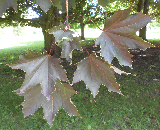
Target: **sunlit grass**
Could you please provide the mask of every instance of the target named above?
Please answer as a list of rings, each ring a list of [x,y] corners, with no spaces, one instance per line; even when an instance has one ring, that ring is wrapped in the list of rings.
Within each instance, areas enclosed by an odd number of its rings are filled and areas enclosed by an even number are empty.
[[[160,38],[158,39],[149,39],[148,41],[155,45],[159,45],[160,43]]]

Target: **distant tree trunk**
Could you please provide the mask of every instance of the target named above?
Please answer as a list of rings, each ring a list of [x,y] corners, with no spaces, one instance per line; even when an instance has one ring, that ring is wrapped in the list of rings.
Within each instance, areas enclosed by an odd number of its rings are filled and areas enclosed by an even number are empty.
[[[81,31],[81,40],[85,40],[84,35],[84,27],[85,25],[83,20],[84,20],[82,16],[80,21]],[[83,12],[83,8],[81,8],[81,14]]]
[[[85,40],[84,35],[84,29],[85,25],[82,21],[80,24],[81,28],[81,40]]]
[[[144,12],[144,14],[148,14],[149,8],[150,0],[139,0],[137,11],[138,12],[140,12],[143,8],[143,4],[144,6],[143,14]],[[139,37],[142,37],[142,39],[147,41],[146,36],[146,26],[144,27],[141,29],[140,29],[139,33]]]
[[[147,15],[149,10],[149,8],[150,0],[145,0],[144,4],[144,8],[143,13]],[[144,40],[148,40],[146,38],[146,33],[147,29],[146,31],[146,26],[143,28],[142,29],[141,35]]]
[[[50,34],[44,30],[47,30],[53,27],[54,26],[58,26],[60,22],[59,18],[58,17],[58,11],[56,7],[52,7],[48,12],[43,14],[44,15],[44,19],[42,27],[42,31],[44,36],[44,48],[49,54],[51,46],[55,39],[54,35],[52,34]],[[54,45],[54,47],[52,51],[51,55],[53,55],[57,57],[60,57],[61,53],[61,48],[56,45]],[[52,16],[50,15],[53,14]]]

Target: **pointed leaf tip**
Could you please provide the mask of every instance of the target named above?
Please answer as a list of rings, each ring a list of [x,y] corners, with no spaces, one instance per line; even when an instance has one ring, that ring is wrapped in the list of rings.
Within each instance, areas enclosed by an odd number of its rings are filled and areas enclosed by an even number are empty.
[[[72,64],[72,60],[71,62],[72,57],[72,53],[73,49],[75,49],[83,51],[80,45],[77,40],[77,38],[72,38],[76,41],[70,41],[64,40],[58,44],[58,46],[62,46],[61,58],[66,58],[67,61],[70,62],[70,66]]]
[[[100,44],[101,52],[102,57],[111,64],[112,61],[114,57],[116,57],[121,65],[132,67],[132,55],[128,52],[128,48],[134,49],[138,48],[145,49],[152,46],[152,45],[147,42],[143,41],[142,38],[141,38],[136,35],[136,31],[140,30],[143,27],[147,25],[147,23],[151,21],[152,17],[148,16],[150,15],[144,15],[142,12],[138,12],[138,13],[134,15],[130,15],[131,6],[128,9],[116,11],[113,16],[109,18],[106,18],[106,20],[104,26],[104,30],[100,36],[98,38],[95,43],[95,47],[96,46],[99,44]]]
[[[69,115],[72,116],[72,115],[79,116],[81,117],[77,110],[76,106],[72,102],[70,97],[76,93],[76,92],[69,84],[65,83],[61,83],[59,79],[57,79],[56,82],[55,87],[58,88],[54,90],[50,96],[50,100],[48,101],[47,102],[47,98],[43,95],[41,91],[42,91],[41,85],[39,84],[35,86],[30,89],[27,90],[23,93],[19,95],[24,96],[24,102],[20,104],[23,106],[22,112],[23,110],[24,116],[25,117],[31,115],[35,114],[34,113],[38,108],[42,106],[43,108],[44,116],[43,118],[47,120],[48,123],[51,127],[53,124],[53,122],[57,112],[59,111],[60,107],[64,108]],[[19,91],[19,89],[15,91]]]
[[[99,57],[94,54],[96,53],[92,53],[90,56],[78,63],[77,69],[74,74],[73,81],[72,83],[75,83],[80,81],[83,80],[86,85],[86,88],[89,88],[91,92],[91,94],[92,92],[94,99],[97,94],[101,84],[103,84],[107,87],[109,91],[112,91],[121,93],[119,89],[119,85],[116,81],[114,73],[114,70],[110,68],[110,65]]]
[[[115,72],[121,75],[122,74],[126,74],[127,75],[132,73],[127,73],[123,71],[122,71],[114,66],[109,67],[113,69],[114,69]]]
[[[41,84],[43,94],[47,97],[48,101],[49,100],[49,96],[54,90],[54,88],[53,87],[55,83],[57,78],[62,80],[63,81],[68,81],[66,74],[66,72],[60,64],[61,60],[57,58],[50,56],[47,55],[49,54],[43,53],[45,54],[35,53],[29,49],[28,52],[26,55],[21,55],[19,60],[11,64],[10,66],[13,68],[21,69],[25,71],[26,73],[24,82],[20,90],[20,93],[24,93],[27,89],[29,89],[38,84]]]
[[[0,18],[3,14],[4,13],[5,13],[7,8],[11,7],[16,10],[17,10],[17,0],[0,0]]]

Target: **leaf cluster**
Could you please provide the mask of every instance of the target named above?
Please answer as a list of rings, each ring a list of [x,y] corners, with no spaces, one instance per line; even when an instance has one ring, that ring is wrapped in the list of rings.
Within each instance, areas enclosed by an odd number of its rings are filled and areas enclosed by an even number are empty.
[[[23,69],[26,73],[26,77],[22,87],[14,91],[18,93],[20,96],[24,96],[25,101],[22,103],[24,116],[25,117],[31,114],[33,114],[41,105],[43,108],[45,120],[46,118],[51,127],[52,126],[54,118],[61,106],[68,112],[69,116],[75,115],[81,117],[76,108],[71,101],[70,97],[78,93],[70,86],[82,80],[83,80],[86,85],[86,89],[89,89],[95,98],[99,90],[101,84],[105,85],[108,89],[109,92],[113,91],[123,95],[119,89],[119,84],[116,82],[115,73],[122,74],[131,74],[120,70],[111,64],[114,57],[116,57],[121,65],[128,66],[132,68],[132,55],[128,52],[128,48],[140,48],[144,50],[148,47],[154,46],[149,43],[145,42],[140,38],[136,34],[136,30],[137,31],[148,23],[152,18],[147,15],[145,15],[140,12],[134,15],[130,15],[131,7],[124,10],[117,11],[112,17],[107,17],[105,21],[104,28],[102,33],[96,41],[95,46],[99,45],[100,43],[101,53],[98,57],[94,51],[84,59],[77,63],[77,68],[74,74],[72,84],[67,80],[66,72],[60,64],[62,61],[61,59],[47,54],[44,49],[43,54],[35,53],[29,49],[27,55],[21,55],[19,60],[9,65],[11,67],[15,69]],[[72,53],[73,49],[78,49],[83,51],[78,42],[80,38],[74,38],[73,35],[74,32],[68,30],[68,27],[61,23],[59,26],[55,26],[49,30],[45,30],[50,34],[53,34],[55,37],[55,42],[58,46],[62,46],[61,58],[66,58],[66,60],[72,64]]]
[[[24,82],[20,88],[14,91],[21,96],[24,96],[23,108],[24,117],[28,116],[34,113],[39,107],[43,106],[44,117],[47,121],[51,127],[56,114],[62,106],[68,113],[70,117],[72,115],[81,117],[76,107],[71,100],[72,95],[79,93],[73,89],[72,85],[80,81],[83,80],[86,85],[86,89],[89,89],[93,95],[94,99],[98,93],[101,84],[105,85],[108,89],[109,92],[113,91],[123,95],[119,88],[119,84],[116,82],[115,73],[122,74],[131,74],[120,70],[111,64],[114,57],[116,57],[122,66],[128,66],[132,69],[132,55],[128,51],[128,49],[134,49],[139,48],[143,50],[149,47],[154,46],[149,43],[144,41],[140,37],[136,36],[136,32],[146,25],[146,24],[152,20],[152,17],[145,15],[140,12],[134,15],[130,15],[131,9],[131,5],[129,8],[115,12],[112,17],[106,17],[104,24],[103,32],[101,34],[95,42],[95,46],[100,45],[100,56],[96,55],[96,52],[92,51],[90,55],[86,49],[88,56],[76,64],[77,68],[74,74],[72,84],[69,81],[66,75],[66,70],[59,64],[64,61],[51,55],[44,50],[43,49],[43,53],[36,53],[30,50],[29,49],[26,55],[20,55],[19,60],[9,65],[13,69],[20,69],[25,70],[26,74]],[[77,50],[83,51],[79,43],[80,38],[76,37],[73,37],[74,32],[68,29],[68,22],[67,26],[61,23],[59,26],[55,26],[45,31],[49,33],[49,34],[53,34],[55,38],[54,44],[57,44],[58,46],[62,46],[61,58],[65,58],[72,65],[72,53],[74,49],[79,49]],[[48,10],[50,6],[49,4],[43,5],[44,1],[39,0],[38,2],[44,11],[42,13],[46,12],[46,15],[50,15]],[[64,0],[60,0],[61,5],[63,11]],[[52,20],[52,17],[45,20],[45,14],[44,16],[45,22]],[[50,10],[54,10],[53,5]],[[81,11],[84,9],[80,7]]]

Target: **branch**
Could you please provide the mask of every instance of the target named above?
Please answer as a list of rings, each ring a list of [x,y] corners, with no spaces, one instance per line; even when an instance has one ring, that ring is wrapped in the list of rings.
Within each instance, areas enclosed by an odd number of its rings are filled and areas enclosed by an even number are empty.
[[[38,24],[39,27],[41,27],[41,20],[39,20],[39,18],[30,19],[16,18],[12,19],[8,18],[1,18],[0,16],[0,23],[4,23],[8,21],[18,21],[20,24],[20,22],[27,23],[29,21],[33,23],[34,24]]]

